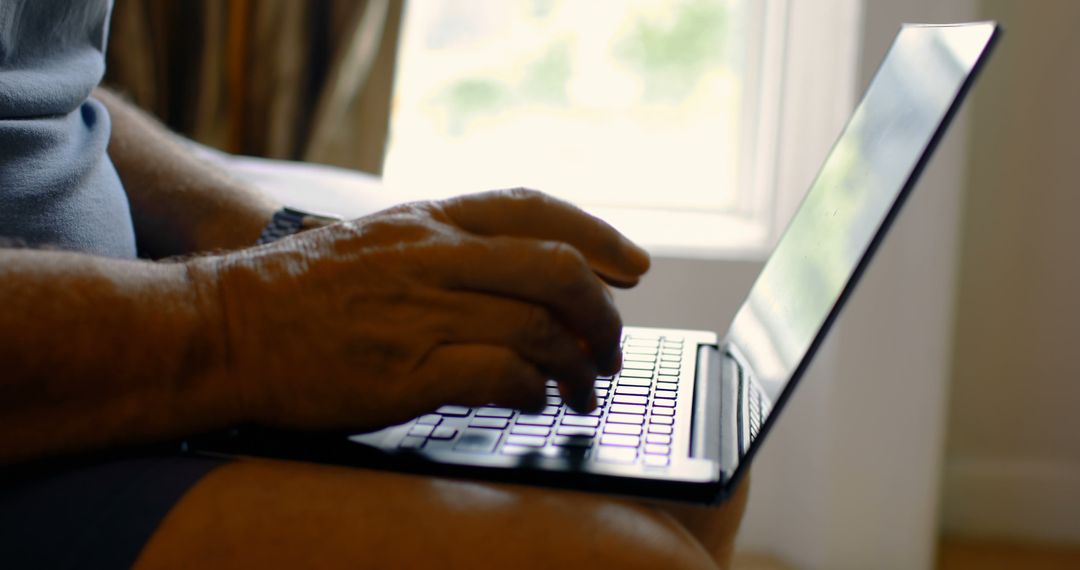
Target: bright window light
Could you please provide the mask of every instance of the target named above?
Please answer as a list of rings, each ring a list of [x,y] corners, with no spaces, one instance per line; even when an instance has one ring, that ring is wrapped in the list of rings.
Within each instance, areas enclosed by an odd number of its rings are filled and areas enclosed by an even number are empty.
[[[410,2],[404,19],[384,180],[389,187],[406,194],[435,198],[485,189],[524,186],[537,188],[588,207],[729,213],[759,201],[745,196],[755,185],[746,183],[753,136],[746,130],[757,126],[754,84],[746,78],[751,54],[758,52],[754,2],[747,0],[427,0]]]

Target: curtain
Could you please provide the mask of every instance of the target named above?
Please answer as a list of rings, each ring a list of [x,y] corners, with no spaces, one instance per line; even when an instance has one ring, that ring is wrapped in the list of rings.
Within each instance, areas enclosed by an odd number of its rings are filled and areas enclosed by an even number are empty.
[[[380,174],[387,134],[396,50],[404,0],[115,0],[105,82],[185,136],[230,153],[332,164]]]

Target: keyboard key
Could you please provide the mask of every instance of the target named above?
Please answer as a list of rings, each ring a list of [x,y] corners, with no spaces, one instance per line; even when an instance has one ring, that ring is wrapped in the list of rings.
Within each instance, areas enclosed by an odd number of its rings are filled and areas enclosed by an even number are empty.
[[[669,369],[665,369],[661,368],[658,373],[658,381],[678,381],[681,375],[678,369],[673,370]]]
[[[677,392],[670,390],[665,390],[657,389],[654,394],[654,398],[659,399],[675,399],[677,396]]]
[[[604,432],[606,433],[628,435],[639,436],[642,432],[642,428],[640,425],[626,424],[612,424],[610,423],[605,425]]]
[[[556,387],[548,387],[544,390],[546,391],[546,395],[551,396],[559,396],[561,395],[559,389]]]
[[[617,395],[612,398],[612,402],[618,404],[631,404],[644,405],[648,403],[648,399],[646,396],[626,395]]]
[[[526,425],[551,426],[555,424],[555,417],[544,415],[519,415],[516,420],[516,425]]]
[[[431,439],[444,440],[449,440],[456,436],[457,432],[457,429],[447,426],[439,426],[434,429],[430,436]]]
[[[561,425],[566,426],[580,426],[595,427],[599,425],[600,421],[598,417],[582,416],[577,416],[567,415],[561,420]]]
[[[546,406],[539,414],[545,415],[549,415],[553,416],[558,414],[562,406]]]
[[[447,405],[439,408],[436,412],[445,416],[462,417],[469,415],[470,408],[462,406],[451,405]]]
[[[566,416],[601,416],[602,412],[600,407],[599,407],[590,412],[586,414],[569,410],[567,410]]]
[[[617,395],[638,395],[645,396],[649,395],[650,391],[649,387],[637,386],[621,385],[616,388],[615,393]]]
[[[653,444],[670,445],[672,441],[672,437],[670,435],[666,435],[658,433],[648,433],[645,440],[647,444]],[[670,427],[668,426],[652,426],[655,427]],[[650,428],[650,432],[652,431]]]
[[[653,403],[653,408],[671,408],[675,407],[675,400],[669,399],[656,399]]]
[[[655,358],[659,351],[659,349],[655,347],[643,347],[632,346],[628,347],[623,347],[622,351],[624,358],[627,356],[638,355],[654,357]]]
[[[522,435],[541,436],[545,437],[550,434],[551,428],[543,426],[521,425],[516,425],[511,428],[510,433],[517,435]]]
[[[630,369],[625,369],[620,372],[620,378],[640,378],[651,379],[653,376],[651,369],[647,371],[642,370]]]
[[[678,384],[674,381],[678,378],[667,378],[672,381],[658,380],[655,385],[657,390],[661,390],[678,391]]]
[[[673,427],[670,425],[661,425],[651,421],[648,431],[652,434],[660,434],[671,435],[673,432]]]
[[[412,427],[408,433],[408,435],[412,436],[421,437],[428,437],[432,432],[435,427],[431,425],[417,424]]]
[[[660,363],[659,369],[662,374],[667,373],[673,373],[677,375],[680,369],[680,365],[676,363],[672,364],[666,363]]]
[[[631,386],[642,387],[651,387],[653,383],[650,376],[650,378],[620,378],[619,383],[619,387]]]
[[[649,371],[653,370],[654,366],[653,362],[642,362],[630,360],[631,361],[624,360],[622,367],[624,372],[628,370],[644,370]]]
[[[550,406],[561,406],[563,402],[560,397],[556,397],[548,396],[546,399],[546,404]]]
[[[600,440],[601,445],[606,445],[628,447],[637,447],[640,443],[640,438],[636,436],[612,434],[603,434]]]
[[[421,417],[417,420],[417,424],[428,425],[437,425],[442,421],[442,416],[438,414],[428,414]]]
[[[670,445],[650,444],[646,444],[644,447],[644,451],[646,454],[659,455],[670,455]]]
[[[664,353],[666,354],[662,354],[660,358],[661,362],[674,363],[681,363],[682,358],[681,355],[668,354]]]
[[[595,389],[594,391],[596,396],[599,398],[602,398],[608,396],[610,390],[606,389]]]
[[[627,464],[636,462],[637,454],[637,450],[633,448],[607,447],[602,447],[597,450],[596,457],[598,461]]]
[[[672,417],[660,417],[653,415],[650,419],[650,425],[660,425],[669,426],[673,425],[674,421]]]
[[[645,465],[656,467],[665,467],[669,465],[670,461],[669,457],[661,455],[647,455],[642,459]]]
[[[470,422],[469,427],[477,428],[500,429],[505,428],[509,422],[507,419],[497,418],[476,417]]]
[[[594,437],[596,434],[596,428],[579,426],[563,426],[558,428],[557,435],[564,436],[569,436]]]
[[[455,445],[453,449],[457,451],[476,453],[489,453],[494,450],[502,432],[482,429],[467,429],[462,434]]]
[[[654,407],[652,410],[652,416],[673,416],[675,411],[674,408],[668,407]],[[658,402],[671,402],[673,401],[667,400],[658,400]]]
[[[609,411],[613,413],[628,414],[638,414],[642,415],[646,413],[646,408],[644,405],[624,404],[612,404]]]
[[[505,441],[507,445],[518,445],[536,447],[541,447],[545,445],[546,441],[546,437],[527,435],[508,435]]]
[[[477,417],[509,418],[513,416],[513,410],[505,408],[487,407],[481,407],[476,410],[475,415]]]
[[[612,384],[612,380],[597,380],[593,386],[598,389],[603,389],[610,388]]]
[[[553,438],[552,444],[556,446],[573,447],[590,447],[592,444],[592,438],[581,436],[560,436],[558,435]]]
[[[643,416],[617,413],[612,413],[607,416],[606,420],[608,424],[616,423],[641,425],[645,422]]]
[[[399,447],[405,449],[417,449],[422,447],[427,440],[423,437],[406,436],[399,444]]]
[[[508,455],[523,455],[538,452],[536,447],[520,445],[504,445],[501,449],[501,453]]]

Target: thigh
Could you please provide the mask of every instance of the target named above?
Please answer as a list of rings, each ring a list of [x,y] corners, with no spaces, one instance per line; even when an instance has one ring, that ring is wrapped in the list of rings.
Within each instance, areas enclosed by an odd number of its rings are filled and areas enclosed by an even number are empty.
[[[600,495],[520,486],[461,481],[367,470],[270,460],[240,460],[218,469],[200,481],[167,516],[139,558],[139,568],[226,567],[350,567],[441,568],[597,566],[687,568],[716,566],[699,541],[671,516],[650,506]]]

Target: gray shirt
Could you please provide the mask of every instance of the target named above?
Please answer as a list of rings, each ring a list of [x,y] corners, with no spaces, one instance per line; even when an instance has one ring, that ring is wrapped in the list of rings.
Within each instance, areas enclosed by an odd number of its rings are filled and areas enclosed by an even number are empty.
[[[135,242],[129,206],[121,183],[106,153],[110,132],[110,118],[103,105],[88,96],[104,74],[104,54],[112,0],[0,0],[0,237],[15,238],[34,246],[51,246],[111,257],[135,257]]]

